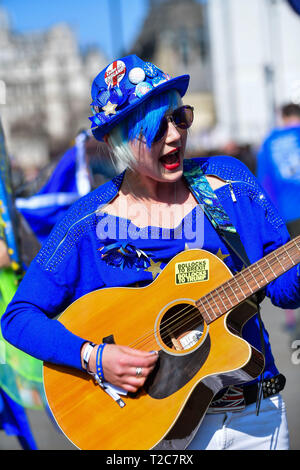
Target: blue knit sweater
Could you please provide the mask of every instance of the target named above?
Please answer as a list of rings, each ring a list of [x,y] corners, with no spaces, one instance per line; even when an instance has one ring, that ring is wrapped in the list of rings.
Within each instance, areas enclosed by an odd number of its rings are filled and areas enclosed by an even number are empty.
[[[150,262],[160,270],[179,252],[187,248],[199,247],[221,256],[233,274],[242,269],[242,263],[226,246],[206,217],[202,217],[204,236],[200,241],[195,231],[201,206],[191,211],[183,220],[181,227],[183,236],[178,238],[177,229],[169,230],[153,227],[140,229],[126,219],[106,215],[98,208],[115,198],[125,174],[121,174],[75,203],[61,222],[57,224],[37,256],[31,264],[14,297],[3,316],[1,325],[5,339],[17,347],[40,359],[81,369],[80,350],[83,342],[90,339],[76,336],[67,330],[55,317],[80,296],[99,288],[118,286],[145,285],[151,282],[157,273],[148,267]],[[208,175],[214,175],[231,183],[223,186],[216,191],[219,199],[240,235],[251,264],[288,241],[289,236],[282,219],[245,165],[231,157],[218,156],[193,160]],[[296,308],[300,306],[300,278],[298,265],[267,286],[266,294],[276,306],[283,308]],[[243,328],[243,337],[257,349],[261,349],[258,319],[254,315]],[[272,354],[268,334],[264,328],[266,359],[265,377],[271,377],[278,373]],[[107,231],[108,239],[99,239],[99,226],[115,226],[113,235]],[[121,256],[117,249],[127,244],[132,251],[131,256]],[[126,240],[120,238],[120,228],[127,230],[128,236]],[[108,256],[102,257],[104,251]]]

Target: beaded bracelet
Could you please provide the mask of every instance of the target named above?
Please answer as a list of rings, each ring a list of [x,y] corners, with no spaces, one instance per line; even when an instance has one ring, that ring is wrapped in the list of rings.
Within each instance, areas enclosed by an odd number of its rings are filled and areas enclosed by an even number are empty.
[[[102,358],[103,350],[106,345],[106,343],[101,343],[103,344],[100,344],[97,350],[96,361],[96,372],[98,376],[101,381],[104,381],[104,377],[102,365]]]

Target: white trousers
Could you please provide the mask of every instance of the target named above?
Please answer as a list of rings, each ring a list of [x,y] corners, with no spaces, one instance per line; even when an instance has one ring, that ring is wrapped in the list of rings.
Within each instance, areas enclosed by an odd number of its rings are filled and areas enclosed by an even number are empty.
[[[242,411],[213,414],[207,414],[193,440],[190,444],[187,449],[194,450],[289,450],[289,436],[286,415],[285,404],[280,394],[268,398],[262,399],[258,417],[256,414],[256,403],[249,405]]]

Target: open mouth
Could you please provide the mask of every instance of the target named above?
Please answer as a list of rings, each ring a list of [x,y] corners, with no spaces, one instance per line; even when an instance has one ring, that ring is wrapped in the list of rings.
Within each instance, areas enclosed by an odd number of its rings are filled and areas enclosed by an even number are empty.
[[[177,169],[180,165],[180,148],[177,148],[159,158],[159,160],[163,167],[168,170],[172,170]]]

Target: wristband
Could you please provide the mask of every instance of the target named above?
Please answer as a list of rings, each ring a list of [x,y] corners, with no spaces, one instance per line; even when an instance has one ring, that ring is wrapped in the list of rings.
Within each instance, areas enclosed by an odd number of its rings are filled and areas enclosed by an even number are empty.
[[[96,371],[98,376],[101,381],[104,381],[104,377],[102,365],[102,358],[103,350],[106,344],[107,343],[104,343],[100,344],[97,351],[96,362]]]
[[[86,370],[88,370],[88,363],[92,352],[94,347],[97,346],[93,343],[87,343],[89,344],[85,347],[83,355],[83,363]]]

